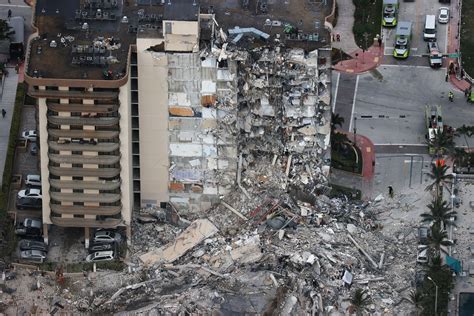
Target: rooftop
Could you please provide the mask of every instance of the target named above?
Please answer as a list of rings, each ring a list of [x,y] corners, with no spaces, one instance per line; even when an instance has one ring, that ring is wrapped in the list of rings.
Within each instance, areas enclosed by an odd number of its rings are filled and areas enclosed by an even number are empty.
[[[166,0],[166,4],[164,6],[164,20],[171,20],[192,21],[197,21],[199,13],[199,0]]]

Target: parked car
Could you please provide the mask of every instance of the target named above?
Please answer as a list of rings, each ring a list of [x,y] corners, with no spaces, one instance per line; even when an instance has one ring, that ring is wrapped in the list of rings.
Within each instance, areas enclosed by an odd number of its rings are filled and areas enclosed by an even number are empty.
[[[100,230],[95,232],[93,240],[94,243],[102,242],[103,243],[109,243],[120,242],[122,239],[122,237],[118,232],[110,230]]]
[[[41,189],[33,188],[28,188],[30,189],[20,190],[18,193],[18,198],[22,198],[27,197],[33,198],[42,199],[42,196]]]
[[[423,226],[418,228],[418,233],[419,243],[422,244],[427,244],[429,235],[430,235],[430,229],[427,227]]]
[[[24,251],[27,250],[37,250],[41,251],[46,252],[48,251],[48,247],[44,242],[40,241],[30,240],[24,239],[19,242],[19,246],[20,250]]]
[[[42,209],[42,199],[36,198],[26,197],[22,197],[24,198],[18,198],[16,202],[16,205],[17,209],[21,210],[26,209]]]
[[[114,258],[114,252],[112,251],[99,251],[88,255],[86,258],[86,261],[89,262],[108,261],[113,260]]]
[[[96,242],[89,245],[89,253],[97,252],[98,251],[102,251],[113,250],[113,243]]]
[[[31,155],[36,156],[38,153],[38,145],[36,143],[32,143],[30,147],[30,151]]]
[[[22,132],[22,138],[35,142],[37,139],[37,131],[35,130],[27,130]]]
[[[47,256],[46,252],[38,250],[26,250],[20,252],[20,258],[24,260],[40,263],[44,262],[46,260]]]
[[[41,187],[41,177],[40,175],[30,174],[28,175],[27,175],[25,180],[25,184],[30,187]]]
[[[449,22],[450,14],[450,9],[447,7],[440,7],[438,11],[438,22],[442,24],[445,24]]]
[[[419,245],[418,247],[418,251],[417,260],[415,260],[419,263],[427,263],[428,261],[428,247],[424,245]]]
[[[37,219],[27,218],[22,222],[18,223],[16,227],[15,232],[17,235],[28,236],[40,236],[42,232],[42,224],[41,220]]]

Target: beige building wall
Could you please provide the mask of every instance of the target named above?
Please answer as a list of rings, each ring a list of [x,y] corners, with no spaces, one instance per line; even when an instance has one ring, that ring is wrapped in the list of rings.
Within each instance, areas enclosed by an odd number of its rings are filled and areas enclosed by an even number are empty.
[[[191,52],[191,51],[196,52],[199,50],[199,25],[198,21],[175,21],[163,20],[163,30],[165,41],[165,50],[168,51]]]
[[[153,204],[157,205],[161,202],[167,202],[169,197],[168,190],[169,168],[168,148],[169,144],[168,135],[168,61],[165,53],[160,53],[147,51],[148,48],[163,43],[162,39],[139,39],[137,41],[138,75],[138,88],[140,140],[140,171],[141,193],[141,205]]]
[[[48,153],[48,144],[47,121],[47,110],[46,98],[39,98],[38,101],[39,132],[40,154],[41,159],[40,160],[41,175],[42,187],[42,218],[43,224],[52,224],[50,217],[51,212],[49,202],[50,204],[50,196],[49,171],[48,166],[49,162]],[[45,237],[47,240],[47,236],[45,233]],[[43,230],[47,232],[47,229]]]
[[[133,183],[132,160],[132,147],[131,110],[130,77],[127,84],[120,88],[119,96],[120,104],[119,109],[120,119],[119,123],[120,127],[120,132],[119,136],[120,140],[120,151],[121,155],[120,160],[121,172],[120,170],[121,184],[120,188],[121,192],[122,209],[121,214],[124,222],[128,227],[131,223],[133,207]]]

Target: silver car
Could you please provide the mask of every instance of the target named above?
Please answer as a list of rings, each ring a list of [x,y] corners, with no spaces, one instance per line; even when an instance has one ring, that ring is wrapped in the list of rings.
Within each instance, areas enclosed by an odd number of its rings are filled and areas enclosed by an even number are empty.
[[[45,261],[47,257],[46,252],[38,250],[26,250],[20,252],[20,258],[23,260],[31,261],[32,262],[41,263]]]
[[[118,243],[122,240],[122,236],[117,232],[110,230],[98,230],[100,231],[96,231],[93,240],[94,243],[112,243],[116,242]]]
[[[440,7],[438,13],[438,22],[441,24],[446,24],[449,22],[450,14],[450,9],[447,7]]]

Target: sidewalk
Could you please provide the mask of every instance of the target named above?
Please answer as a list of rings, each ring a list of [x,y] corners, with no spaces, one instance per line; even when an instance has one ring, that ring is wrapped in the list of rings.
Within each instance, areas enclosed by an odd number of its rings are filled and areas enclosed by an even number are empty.
[[[377,68],[381,63],[383,59],[384,48],[373,45],[367,51],[363,52],[362,49],[357,49],[349,54],[354,58],[347,60],[341,61],[332,67],[333,69],[339,71],[349,73],[362,73]]]
[[[16,93],[18,82],[18,74],[16,74],[15,69],[10,67],[7,67],[9,74],[5,79],[4,88],[1,100],[1,108],[6,109],[6,114],[5,118],[0,118],[0,185],[1,187],[6,156],[8,148],[10,130],[14,108]]]
[[[354,17],[355,7],[352,0],[334,0],[337,1],[338,10],[338,14],[337,23],[332,32],[334,38],[335,40],[338,33],[340,36],[340,41],[333,41],[332,46],[341,50],[348,54],[355,51],[359,49],[355,42],[352,30],[354,23]]]

